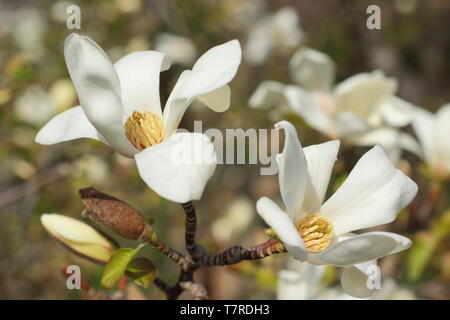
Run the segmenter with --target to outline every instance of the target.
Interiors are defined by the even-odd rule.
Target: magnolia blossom
[[[43,214],[41,217],[41,222],[45,229],[57,240],[69,249],[77,254],[100,263],[107,263],[110,258],[115,246],[110,240],[92,227],[85,223],[73,218],[57,214]]]
[[[362,146],[381,145],[389,155],[394,162],[400,158],[400,150],[404,149],[415,153],[419,152],[418,144],[413,138],[397,129],[410,123],[414,106],[394,95],[398,86],[396,80],[387,77],[379,70],[367,73],[360,73],[349,78],[333,87],[335,68],[333,61],[325,54],[309,48],[302,48],[294,54],[290,62],[291,74],[297,85],[286,85],[273,81],[262,83],[249,100],[250,106],[254,108],[267,108],[273,106],[275,99],[299,115],[313,128],[331,138],[339,138],[350,144]]]
[[[286,121],[281,121],[274,126],[279,129],[284,129],[285,135],[284,150],[278,155],[279,167],[279,181],[281,196],[286,208],[286,213],[273,201],[265,197],[258,200],[256,208],[259,214],[278,236],[289,253],[299,261],[307,261],[314,264],[327,264],[346,268],[341,279],[344,290],[355,296],[361,297],[367,294],[368,288],[361,285],[367,277],[367,267],[379,258],[407,249],[411,244],[410,240],[398,234],[386,232],[368,232],[354,235],[352,231],[373,227],[391,222],[395,219],[399,211],[413,200],[418,190],[417,185],[408,177],[394,167],[382,148],[375,146],[360,159],[345,181],[331,197],[324,202],[327,187],[340,144],[337,140],[302,148],[293,125]]]
[[[420,108],[415,109],[412,125],[415,132],[420,142],[422,150],[422,156],[425,160],[429,168],[431,173],[436,179],[443,180],[450,178],[450,144],[448,140],[450,136],[450,104],[446,104],[439,109],[435,115],[424,109]]]
[[[107,144],[123,155],[135,159],[140,175],[150,188],[163,197],[176,202],[184,202],[200,199],[206,184],[213,173],[217,162],[213,146],[207,136],[200,133],[176,132],[183,115],[190,104],[196,99],[203,103],[216,112],[222,112],[228,109],[230,102],[230,89],[227,85],[235,75],[241,60],[241,49],[238,41],[234,40],[208,50],[196,62],[191,70],[185,70],[180,76],[165,104],[164,112],[161,107],[159,92],[159,73],[169,68],[169,63],[163,53],[155,51],[142,51],[128,54],[113,65],[103,50],[90,38],[73,33],[66,39],[64,51],[67,66],[81,104],[55,116],[40,131],[36,137],[36,142],[43,144],[52,144],[79,138],[91,138]],[[193,161],[181,161],[177,158],[182,155],[186,159],[193,159]]]
[[[303,41],[304,35],[299,26],[299,18],[297,12],[292,8],[288,7],[284,7],[272,15],[268,15],[260,19],[249,32],[247,42],[244,51],[244,56],[249,63],[256,65],[262,64],[273,49],[279,50],[285,48],[295,48]]]

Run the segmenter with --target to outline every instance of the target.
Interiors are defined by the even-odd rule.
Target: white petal
[[[36,136],[35,141],[40,144],[47,145],[55,144],[61,142],[82,138],[90,138],[108,144],[108,142],[104,138],[87,119],[81,107],[77,106],[69,109],[55,116],[45,125],[40,130]]]
[[[330,115],[326,110],[324,106],[321,105],[314,95],[296,86],[286,86],[284,92],[289,106],[293,111],[297,113],[313,128],[325,134],[329,134],[333,126]]]
[[[110,60],[105,53],[96,43],[86,36],[81,36],[77,34],[72,34],[66,38],[64,52],[67,66],[84,112],[88,119],[110,144],[117,151],[127,156],[133,156],[137,151],[128,140],[124,134],[123,123],[123,112],[120,91],[120,84],[119,79]]]
[[[173,132],[178,126],[185,111],[192,100],[200,96],[200,98],[207,102],[207,106],[214,110],[225,111],[229,106],[229,95],[225,89],[220,89],[232,80],[236,73],[241,60],[241,49],[238,40],[233,40],[223,44],[212,48],[202,55],[194,65],[192,71],[186,71],[182,73],[166,104],[164,111],[164,119],[166,132]],[[216,91],[214,99],[209,99],[203,95]]]
[[[369,274],[363,271],[372,266],[376,266],[376,261],[370,261],[370,262],[344,268],[341,277],[341,284],[344,291],[354,297],[359,298],[366,298],[370,296],[373,289],[370,289],[367,282]]]
[[[270,81],[265,81],[260,84],[250,98],[248,103],[250,108],[261,109],[268,109],[272,107],[275,107],[284,102],[284,97],[283,90],[285,85],[279,82],[268,80]]]
[[[83,222],[73,218],[57,214],[43,214],[41,217],[41,222],[46,229],[50,232],[56,236],[60,236],[64,238],[82,243],[89,243],[102,245],[106,247],[110,247],[110,243],[99,232],[89,225]]]
[[[231,90],[227,84],[217,89],[197,97],[197,100],[201,102],[207,106],[211,109],[216,112],[224,112],[229,108],[230,104],[230,100]]]
[[[322,252],[314,254],[310,254],[310,260],[318,263],[339,266],[348,266],[367,262],[373,260],[408,249],[411,245],[411,241],[407,238],[394,233],[384,232],[368,232],[341,240],[338,239],[337,243],[333,244]]]
[[[399,170],[395,168],[381,147],[377,146],[369,151],[360,159],[344,182],[339,188],[324,204],[321,209],[321,213],[329,219],[334,224],[334,234],[339,235],[363,228],[367,228],[391,222],[395,219],[400,210],[412,201],[416,194],[418,189],[417,185],[408,177]]]
[[[368,131],[371,129],[368,123],[364,119],[350,111],[346,111],[340,112],[336,115],[336,128],[339,137],[351,137],[359,135]]]
[[[335,140],[316,145],[312,145],[304,148],[303,149],[307,162],[309,175],[311,184],[308,187],[303,206],[303,210],[308,213],[318,212],[323,201],[326,193],[334,164],[337,159],[337,155],[340,144],[340,140]]]
[[[320,287],[320,283],[325,271],[325,266],[321,265],[314,265],[306,262],[302,263],[297,260],[290,258],[288,265],[288,269],[282,270],[278,273],[277,286],[277,300],[307,300],[315,298]]]
[[[149,187],[162,197],[175,202],[184,203],[193,200],[200,200],[206,184],[214,172],[217,161],[215,150],[213,145],[205,134],[197,133],[176,133],[161,143],[148,148],[137,154],[135,157],[140,176],[146,182]]]
[[[303,241],[289,216],[285,213],[271,200],[269,198],[263,197],[258,200],[256,207],[258,213],[277,235],[283,243],[288,252],[296,259],[302,261],[306,260],[308,254],[304,245]]]
[[[155,51],[141,51],[131,53],[125,56],[115,63],[114,66],[120,80],[122,98],[124,113],[124,118],[126,118],[134,111],[149,111],[157,115],[162,118],[159,90],[160,72],[168,69],[170,64],[164,53]]]
[[[305,47],[300,49],[294,54],[289,63],[291,75],[298,84],[308,90],[329,91],[334,80],[335,71],[335,67],[333,62],[328,55],[310,48]]]
[[[415,108],[412,104],[397,97],[392,95],[390,95],[383,99],[379,106],[381,114],[388,125],[396,127],[402,127],[407,125],[411,122],[414,108]]]
[[[353,112],[364,118],[370,115],[377,108],[379,103],[388,95],[395,93],[397,86],[396,79],[388,78],[380,71],[376,71],[369,73],[361,73],[353,76],[347,79],[336,86],[334,92],[337,106],[339,110],[345,110]]]
[[[420,147],[416,140],[409,135],[400,131],[398,128],[383,127],[381,128],[375,129],[351,139],[352,144],[360,146],[371,146],[378,145],[382,147],[388,155],[391,160],[396,163],[400,160],[401,150],[406,150],[414,153],[420,156],[421,152]]]
[[[310,182],[306,158],[294,127],[292,124],[286,121],[281,121],[275,124],[275,128],[280,129],[284,129],[285,135],[284,147],[282,152],[278,156],[279,171],[278,176],[281,196],[286,207],[289,215],[292,220],[300,218],[299,214],[302,210],[302,207],[307,190]],[[312,201],[318,201],[316,199]]]

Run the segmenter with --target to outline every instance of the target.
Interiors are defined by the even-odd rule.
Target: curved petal
[[[212,48],[202,55],[194,65],[192,71],[184,71],[181,75],[166,104],[164,111],[164,117],[166,132],[173,132],[178,126],[185,111],[194,98],[198,98],[202,101],[207,103],[207,106],[214,110],[225,111],[229,106],[229,95],[223,87],[231,81],[235,75],[241,60],[241,48],[237,40],[233,40],[223,44]],[[213,94],[213,99],[210,98]]]
[[[197,100],[201,102],[207,106],[212,110],[216,112],[224,112],[229,108],[230,104],[231,88],[227,85],[223,86],[219,88],[207,93],[197,97]]]
[[[411,245],[411,241],[407,238],[394,233],[384,232],[370,232],[353,236],[344,240],[338,239],[337,243],[334,244],[320,253],[310,254],[310,259],[317,263],[338,266],[348,266],[367,262],[373,260],[408,249]]]
[[[381,147],[377,146],[369,151],[360,159],[344,182],[339,188],[322,206],[320,212],[330,220],[334,226],[334,232],[338,236],[351,231],[375,226],[388,223],[394,220],[400,210],[412,201],[416,194],[418,189],[417,184],[399,170],[395,168]]]
[[[402,149],[412,152],[417,155],[421,155],[420,147],[416,140],[409,135],[400,131],[398,128],[382,127],[370,131],[364,134],[355,137],[351,140],[354,145],[363,146],[369,146],[380,145],[385,151],[393,162],[397,163],[400,159]]]
[[[162,197],[175,202],[184,203],[193,200],[200,200],[206,184],[214,172],[217,161],[215,150],[213,145],[210,140],[206,135],[199,133],[175,133],[168,139],[159,144],[150,147],[135,155],[136,162],[140,176],[146,183],[149,187]]]
[[[298,114],[313,128],[327,135],[331,133],[333,126],[331,118],[324,107],[318,102],[315,96],[299,87],[290,85],[285,88],[284,92],[288,105],[292,110]]]
[[[337,133],[339,137],[347,138],[351,138],[356,135],[356,136],[364,133],[370,130],[371,128],[367,122],[364,119],[350,111],[346,111],[340,112],[336,115],[336,127]]]
[[[370,262],[359,264],[353,266],[344,268],[341,277],[341,285],[344,291],[354,297],[359,298],[366,298],[370,296],[373,289],[369,288],[368,281],[368,277],[370,274],[366,271],[370,270],[369,268],[376,265],[376,261],[368,261]]]
[[[381,101],[379,108],[382,115],[387,124],[394,127],[402,127],[407,125],[411,122],[414,106],[408,102],[397,97],[393,95],[390,95]]]
[[[340,144],[340,140],[331,141],[316,145],[312,145],[304,148],[303,149],[307,162],[309,175],[311,183],[307,189],[303,206],[303,210],[308,213],[318,212],[323,201],[326,193],[334,164],[337,159],[337,155]]]
[[[290,71],[293,78],[298,84],[308,90],[329,91],[333,84],[335,73],[335,68],[334,63],[328,55],[310,48],[305,47],[300,49],[294,54],[289,63]]]
[[[260,84],[255,91],[251,96],[248,103],[250,108],[259,109],[268,109],[272,107],[278,106],[279,104],[283,102],[284,98],[283,90],[285,86],[283,83],[278,82],[268,80],[270,81],[265,81]]]
[[[109,143],[115,149],[119,152],[127,156],[133,156],[137,151],[128,140],[124,134],[123,123],[123,114],[120,89],[120,82],[111,62],[103,50],[92,40],[88,37],[75,34],[71,34],[65,41],[64,53],[69,73],[79,97],[80,103],[87,118]]]
[[[394,94],[397,89],[397,84],[396,80],[385,76],[383,72],[378,70],[368,73],[361,73],[353,76],[345,80],[337,85],[334,90],[335,99],[337,108],[342,111],[351,111],[364,118],[369,116],[383,99],[388,95]]]
[[[35,141],[40,144],[49,145],[81,138],[90,138],[108,144],[106,140],[87,119],[81,107],[82,106],[76,106],[58,114],[54,117],[42,127],[36,136]]]
[[[302,207],[304,200],[310,181],[307,161],[295,129],[293,125],[286,121],[281,121],[275,124],[275,129],[284,129],[285,135],[284,147],[282,152],[277,157],[279,168],[278,178],[281,196],[286,207],[290,218],[294,221],[301,218]],[[317,202],[317,195],[313,201]]]
[[[160,77],[160,72],[166,70],[170,67],[170,62],[164,53],[155,51],[142,51],[131,53],[125,56],[115,63],[114,66],[120,80],[124,115],[125,119],[134,111],[149,111],[157,115],[162,119],[162,113],[160,101],[159,87]]]
[[[308,254],[303,242],[298,232],[289,216],[285,213],[271,200],[269,198],[263,197],[258,200],[256,206],[257,212],[274,231],[283,243],[288,252],[297,260],[304,261],[307,259]]]

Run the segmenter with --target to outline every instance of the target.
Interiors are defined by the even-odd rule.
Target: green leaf
[[[112,253],[111,257],[105,267],[101,279],[101,287],[108,290],[114,288],[124,274],[127,267],[130,262],[143,246],[145,244],[141,244],[141,245],[134,249],[130,248],[120,248],[116,250]]]
[[[135,283],[145,288],[146,288],[152,283],[156,276],[155,267],[153,263],[149,260],[145,258],[141,257],[133,260],[127,266],[125,274],[134,280]]]

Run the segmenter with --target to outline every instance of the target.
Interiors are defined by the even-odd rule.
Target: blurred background
[[[0,299],[86,299],[81,292],[68,290],[60,270],[62,265],[79,264],[84,276],[96,287],[103,268],[71,254],[49,236],[40,223],[41,213],[58,213],[79,218],[84,207],[78,196],[78,189],[89,186],[127,201],[155,222],[154,226],[161,238],[174,247],[182,251],[184,240],[184,216],[181,206],[162,199],[149,189],[138,176],[134,163],[105,146],[90,140],[79,140],[46,147],[34,143],[35,134],[52,116],[79,103],[64,62],[63,45],[65,39],[72,31],[66,27],[67,7],[74,3],[81,8],[81,32],[90,36],[106,51],[113,61],[132,51],[153,49],[167,52],[174,62],[171,69],[161,74],[161,97],[164,102],[182,70],[190,68],[197,57],[211,47],[235,38],[243,45],[244,57],[237,75],[231,83],[231,108],[223,114],[214,113],[201,105],[190,107],[180,126],[192,130],[194,119],[202,119],[204,128],[271,128],[277,120],[265,111],[251,110],[248,106],[248,99],[263,80],[293,83],[287,64],[293,53],[303,45],[325,52],[336,62],[336,80],[340,81],[354,74],[379,69],[399,81],[398,96],[433,112],[450,100],[450,38],[448,32],[450,17],[450,0],[354,0],[350,1],[181,0],[48,1],[0,0]],[[429,198],[433,185],[420,174],[421,159],[407,153],[403,156],[411,168],[410,173],[419,186],[419,194],[411,208],[403,211],[395,222],[377,229],[397,232],[414,240],[413,249],[379,260],[383,279],[390,279],[393,289],[382,298],[450,299],[449,187],[447,182],[431,205]],[[196,203],[199,218],[198,239],[212,253],[236,244],[250,246],[265,240],[264,224],[255,211],[255,201],[262,196],[279,199],[277,176],[260,176],[260,165],[219,165],[201,200]],[[197,280],[206,285],[213,299],[272,299],[276,297],[277,273],[285,264],[285,255],[279,255],[255,262],[244,262],[235,266],[204,269],[196,273]],[[178,267],[149,247],[141,253],[153,258],[162,278],[171,283],[177,281]],[[327,139],[305,125],[296,114],[285,112],[280,116],[296,124],[303,146],[321,142]],[[260,48],[257,39],[266,24],[281,23],[286,32]],[[371,3],[381,6],[382,30],[368,30],[366,9]],[[153,286],[146,290],[130,285],[130,298],[163,299],[162,293]],[[328,267],[321,280],[322,288],[339,288],[339,269]],[[329,193],[347,176],[340,159],[337,164]],[[345,156],[349,169],[368,148],[358,147]],[[284,8],[291,8],[290,13],[274,22],[274,15]],[[132,242],[120,241],[125,246],[135,246]]]

